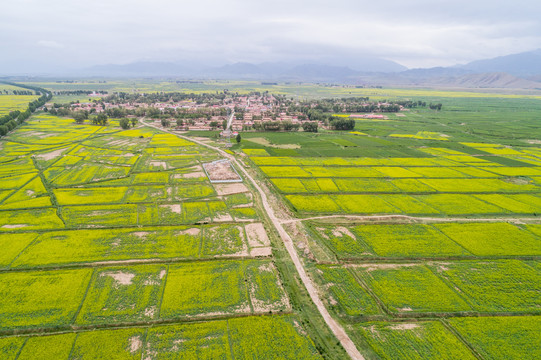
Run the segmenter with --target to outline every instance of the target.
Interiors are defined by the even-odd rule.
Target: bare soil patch
[[[245,140],[269,147],[283,149],[297,149],[301,148],[301,146],[297,144],[273,144],[269,142],[266,138],[246,138]]]
[[[109,276],[113,278],[117,283],[117,284],[124,285],[128,285],[132,284],[132,280],[135,276],[135,274],[127,273],[119,271],[120,272],[106,272],[101,274],[101,276]]]
[[[213,181],[242,181],[242,179],[233,168],[231,163],[228,159],[223,159],[208,163],[203,164],[204,168],[206,171],[210,180]]]
[[[247,187],[242,183],[221,183],[217,184],[214,184],[215,189],[218,195],[222,196],[235,194],[247,192],[249,191]],[[203,176],[205,176],[204,173]]]
[[[57,157],[61,156],[64,151],[68,150],[68,148],[62,148],[64,149],[59,149],[48,153],[40,154],[35,155],[35,158],[39,160],[44,160],[46,161],[51,160]]]
[[[256,248],[252,248],[250,252],[250,256],[253,257],[268,257],[272,255],[272,248],[270,247],[258,247]]]
[[[156,308],[154,307],[149,307],[151,308],[146,308],[144,312],[144,315],[149,318],[154,318],[154,314],[156,313]]]
[[[248,242],[250,247],[259,247],[270,246],[270,241],[262,223],[253,223],[245,226],[245,230],[248,238]]]
[[[14,225],[6,224],[8,225],[3,225],[2,228],[10,229],[23,228],[29,226],[26,224],[12,224]]]
[[[194,172],[183,174],[182,173],[182,178],[186,179],[195,178],[199,178],[204,177],[207,175],[202,171],[197,171],[199,172]]]
[[[508,177],[503,179],[504,181],[512,184],[521,185],[525,185],[529,184],[532,180],[526,177]]]
[[[152,161],[148,164],[154,167],[161,167],[166,170],[167,170],[167,164],[165,162],[161,161]]]
[[[228,213],[220,213],[222,214],[215,213],[213,216],[213,221],[216,222],[229,222],[233,221],[233,220],[232,216]]]
[[[201,230],[198,228],[190,228],[190,229],[179,231],[176,232],[177,235],[186,235],[197,236],[199,235]]]
[[[345,235],[346,235],[354,239],[356,238],[353,233],[352,233],[346,228],[342,226],[338,226],[332,230],[334,236],[338,237],[342,237]]]
[[[149,234],[149,232],[135,232],[131,233],[131,234],[141,239],[146,239],[146,238]]]
[[[181,214],[181,205],[179,204],[172,204],[168,205],[161,205],[158,207],[162,208],[167,209],[172,212],[174,213]]]
[[[133,355],[134,354],[142,347],[142,341],[139,336],[134,336],[129,339],[130,347],[130,351]]]
[[[394,325],[390,327],[393,330],[411,330],[417,328],[419,328],[419,325],[414,323],[403,323],[405,324],[400,324]]]

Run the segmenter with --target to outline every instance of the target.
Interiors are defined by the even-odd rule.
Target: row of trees
[[[38,87],[27,85],[23,85],[7,82],[2,83],[27,89],[29,90],[30,95],[34,94],[42,94],[39,98],[29,103],[27,109],[23,112],[18,111],[20,110],[13,111],[6,115],[0,117],[0,137],[5,135],[29,118],[38,108],[44,106],[44,104],[52,98],[52,94],[48,91],[44,89]],[[17,90],[13,91],[22,92]]]
[[[290,121],[267,121],[263,122],[259,122],[252,124],[252,128],[257,131],[298,131],[301,125],[297,123],[293,123]]]
[[[353,119],[338,117],[331,117],[329,122],[329,126],[334,130],[353,130],[355,127],[355,120]]]
[[[12,90],[13,95],[41,95],[41,93],[32,91],[24,90]],[[7,90],[3,90],[4,94],[9,95],[9,91]]]
[[[108,121],[108,117],[105,113],[101,113],[96,116],[89,116],[89,112],[87,111],[75,111],[77,112],[73,112],[69,115],[71,115],[77,124],[82,124],[86,121],[84,120],[90,119],[92,124],[105,126],[106,125]]]

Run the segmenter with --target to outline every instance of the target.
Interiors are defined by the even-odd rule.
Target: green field
[[[387,323],[383,322],[367,323],[358,326],[353,332],[362,336],[362,341],[366,342],[375,354],[382,359],[430,359],[434,358],[441,359],[477,359],[471,351],[458,339],[440,323],[436,321],[427,321],[429,322],[397,323]]]
[[[0,342],[0,357],[4,359],[345,359],[347,354],[325,323],[306,290],[272,220],[282,223],[321,301],[366,359],[539,359],[541,292],[541,143],[538,122],[541,111],[541,96],[506,93],[417,89],[361,88],[307,84],[263,85],[259,82],[207,81],[188,83],[150,79],[131,81],[107,79],[34,84],[53,90],[168,92],[219,93],[229,100],[256,91],[296,96],[299,108],[317,100],[326,114],[336,114],[325,98],[368,96],[370,100],[417,101],[443,104],[441,112],[420,106],[386,114],[384,119],[356,119],[354,130],[334,131],[320,127],[319,133],[242,131],[242,141],[228,149],[266,194],[275,214],[269,212],[249,179],[233,186],[211,183],[202,166],[225,156],[194,141],[198,140],[223,148],[214,131],[188,131],[188,140],[160,130],[159,119],[124,131],[112,117],[106,125],[76,124],[73,119],[39,111],[0,140]],[[0,115],[25,107],[35,96],[0,95]],[[85,96],[63,95],[51,101],[60,102],[87,100]],[[349,112],[336,111],[337,116],[348,118]]]
[[[115,119],[105,126],[78,125],[71,119],[38,112],[16,130],[0,140],[0,244],[4,249],[0,258],[0,295],[0,357],[26,359],[168,358],[174,357],[239,358],[257,352],[271,358],[320,359],[325,352],[343,354],[330,337],[323,341],[303,311],[293,310],[289,288],[283,283],[283,259],[276,261],[266,228],[250,189],[244,186],[240,190],[220,195],[204,173],[201,164],[222,158],[218,154],[192,142],[149,128],[122,130]],[[20,97],[17,104],[4,96],[0,108],[5,112],[26,106],[29,100]],[[21,331],[30,334],[23,337],[17,336]],[[105,325],[111,330],[97,330]]]
[[[19,359],[100,359],[107,358],[130,359],[139,359],[143,356],[147,359],[189,359],[193,358],[218,359],[247,358],[256,353],[265,358],[282,359],[322,359],[313,342],[304,336],[299,320],[294,316],[261,316],[185,324],[106,330],[99,330],[56,335],[15,337],[0,338],[0,353],[3,359],[13,359],[19,354]]]

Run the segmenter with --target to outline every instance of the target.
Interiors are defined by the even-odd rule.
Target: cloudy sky
[[[378,1],[354,0],[278,0],[268,1],[246,0],[97,0],[90,1],[70,0],[14,0],[3,2],[0,14],[0,73],[47,71],[57,68],[82,68],[98,64],[124,64],[137,61],[183,61],[212,65],[237,62],[309,62],[354,66],[356,58],[371,56],[392,60],[411,68],[449,65],[541,48],[541,2],[537,0],[382,0]]]

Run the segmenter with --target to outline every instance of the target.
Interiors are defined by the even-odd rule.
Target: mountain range
[[[466,64],[444,67],[409,69],[391,60],[369,57],[357,59],[347,66],[339,66],[335,64],[268,62],[258,64],[243,62],[211,67],[189,62],[138,62],[122,65],[101,65],[79,70],[62,75],[100,77],[167,77],[191,79],[239,79],[269,81],[299,81],[352,84],[361,85],[387,85],[422,86],[426,85],[477,88],[492,88],[541,89],[541,49],[532,51],[470,62]]]

